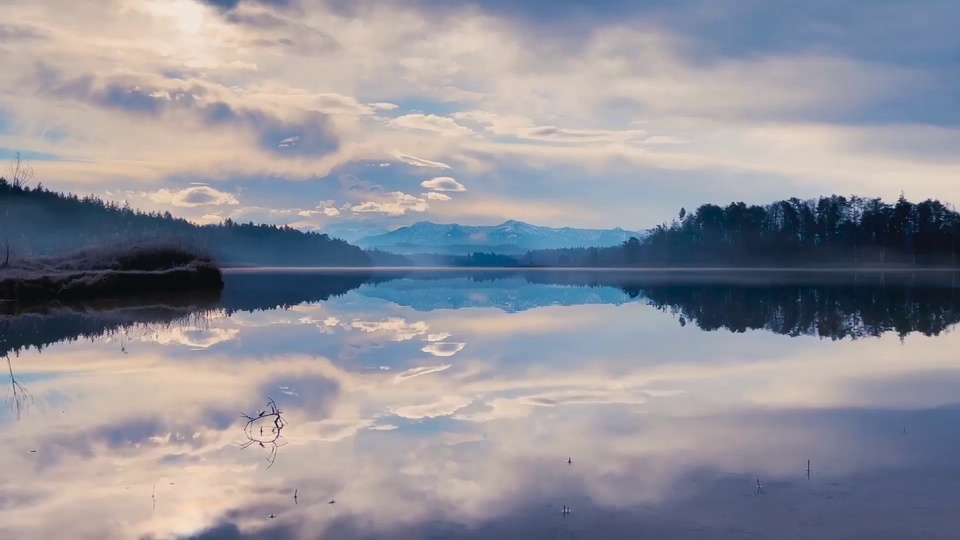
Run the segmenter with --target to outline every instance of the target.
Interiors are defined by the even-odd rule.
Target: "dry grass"
[[[220,270],[209,256],[196,250],[167,244],[156,245],[89,249],[61,255],[11,261],[10,267],[0,271],[0,301],[22,303],[87,300],[116,296],[195,289],[222,288],[223,283]]]

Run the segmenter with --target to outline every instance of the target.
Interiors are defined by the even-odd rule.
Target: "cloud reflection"
[[[950,531],[951,478],[960,417],[953,390],[960,379],[954,355],[960,336],[885,335],[854,341],[833,341],[756,331],[740,334],[705,332],[639,302],[539,307],[513,313],[487,308],[423,311],[370,298],[358,291],[291,311],[275,310],[216,317],[181,332],[158,326],[125,355],[106,340],[66,343],[20,353],[17,374],[38,400],[23,421],[1,416],[0,537],[55,538],[67,529],[74,538],[419,538],[424,536],[529,538],[561,532],[630,539],[639,533],[680,538],[712,537],[727,531],[776,538],[778,525],[803,528],[813,521],[850,536],[916,530],[916,516],[902,509],[904,497],[925,497],[924,527]],[[242,450],[242,413],[260,409],[269,396],[285,411],[287,444],[269,472],[261,454]],[[373,346],[348,359],[337,356],[344,346],[361,342]],[[229,337],[192,351],[172,336],[188,336],[192,344]],[[574,509],[567,522],[558,512],[564,504]],[[759,477],[768,496],[753,494]],[[806,460],[812,460],[813,478],[805,480]],[[456,358],[437,362],[449,350]],[[318,325],[337,328],[321,334]]]

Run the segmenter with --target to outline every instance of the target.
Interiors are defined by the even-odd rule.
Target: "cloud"
[[[395,385],[413,378],[441,372],[446,370],[452,367],[452,365],[448,364],[447,365],[431,366],[427,366],[409,369],[396,375],[393,380]]]
[[[187,176],[254,186],[265,180],[279,187],[263,191],[262,207],[291,205],[284,198],[319,196],[292,184],[306,180],[338,205],[345,219],[392,220],[398,212],[363,212],[391,201],[336,193],[332,182],[313,182],[389,159],[411,167],[451,170],[467,186],[482,178],[485,199],[507,202],[529,221],[546,207],[581,206],[605,211],[567,214],[565,224],[645,227],[675,214],[675,206],[752,197],[814,196],[830,190],[896,197],[905,184],[911,197],[960,198],[957,160],[930,151],[948,145],[951,136],[925,128],[955,129],[960,117],[954,102],[960,80],[946,65],[960,42],[947,25],[960,11],[954,2],[922,0],[916,5],[873,7],[814,0],[815,8],[787,16],[782,1],[733,0],[721,13],[704,0],[669,3],[605,2],[585,8],[564,0],[545,10],[541,2],[400,0],[392,2],[271,0],[142,0],[115,10],[94,1],[66,15],[65,0],[0,5],[0,35],[0,107],[3,111],[0,147],[58,157],[34,163],[39,176],[57,182],[56,189],[98,191],[133,181],[174,191]],[[383,193],[410,192],[406,166],[388,172],[369,167]],[[474,196],[424,210],[431,220],[453,215],[458,208],[480,220]],[[536,214],[525,214],[522,203],[533,200],[542,205]],[[343,212],[344,203],[360,206],[360,213]],[[641,212],[623,202],[643,199]],[[79,29],[97,27],[96,41]],[[899,144],[885,144],[890,134],[898,134]]]
[[[443,342],[435,342],[425,346],[421,350],[432,355],[440,357],[450,357],[461,351],[466,345],[465,343]]]
[[[293,5],[294,0],[198,0],[199,2],[219,9],[228,10],[232,10],[236,9],[242,4],[257,4],[265,6],[280,7],[289,7]]]
[[[140,194],[151,201],[160,204],[168,204],[181,207],[192,207],[218,205],[238,205],[239,203],[235,196],[229,193],[217,190],[208,186],[195,186],[175,191],[167,189],[162,189],[152,192]]]
[[[435,177],[435,178],[421,182],[421,187],[435,191],[463,192],[468,190],[453,178],[449,177]]]
[[[560,203],[533,199],[519,200],[506,197],[481,197],[468,199],[458,199],[456,206],[438,205],[432,208],[442,219],[477,219],[486,222],[501,222],[507,219],[516,219],[518,215],[535,223],[561,227],[569,225],[571,217],[575,215],[581,220],[592,219],[596,212],[590,208],[576,203]]]
[[[473,131],[456,123],[456,121],[450,118],[431,114],[425,114],[415,113],[401,116],[388,121],[388,125],[396,128],[420,130],[433,132],[448,136],[458,136],[471,135]]]
[[[306,218],[310,218],[317,215],[324,215],[328,217],[335,217],[340,215],[340,211],[335,206],[335,201],[330,200],[324,202],[310,210],[301,210],[297,212],[297,215]]]
[[[677,138],[669,136],[661,135],[652,136],[642,141],[645,144],[681,144],[684,142]]]
[[[425,321],[420,321],[408,323],[405,319],[395,317],[380,321],[353,321],[350,325],[351,328],[358,329],[365,333],[369,333],[388,336],[391,341],[406,341],[427,333],[429,326]]]
[[[393,408],[390,412],[394,415],[409,419],[414,419],[433,418],[453,415],[459,410],[469,405],[473,402],[472,398],[460,396],[445,396],[438,401],[430,403]]]
[[[431,191],[423,194],[428,200],[443,201],[449,201],[453,199],[450,196],[443,193]]]
[[[399,161],[403,162],[403,163],[417,167],[437,168],[444,169],[452,169],[449,165],[440,162],[428,160],[408,155],[398,152],[394,152],[393,157]]]
[[[197,218],[190,220],[197,224],[202,225],[218,224],[223,222],[225,218],[218,214],[205,214]]]
[[[428,210],[429,206],[426,199],[401,192],[386,193],[382,199],[377,201],[368,201],[349,206],[349,210],[354,213],[377,213],[392,216],[401,216],[409,212],[424,212]]]
[[[20,41],[41,41],[47,39],[46,34],[34,26],[22,24],[18,24],[0,23],[0,43],[10,43]]]
[[[467,121],[484,126],[485,130],[496,135],[513,137],[526,140],[560,143],[626,143],[638,140],[648,135],[647,131],[632,129],[627,130],[605,129],[564,128],[549,125],[538,126],[530,119],[515,115],[503,116],[486,111],[478,110],[455,112],[453,118]]]

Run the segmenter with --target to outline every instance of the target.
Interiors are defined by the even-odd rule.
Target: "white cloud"
[[[424,346],[421,350],[432,355],[440,357],[450,357],[461,351],[465,347],[466,343],[442,342],[435,342]]]
[[[414,113],[401,116],[388,121],[388,125],[396,128],[420,130],[433,132],[449,136],[460,136],[473,134],[472,130],[456,123],[456,121],[450,118],[431,114]]]
[[[432,418],[448,416],[469,405],[473,402],[472,398],[461,396],[445,396],[436,402],[416,405],[411,405],[395,408],[390,411],[391,413],[404,418],[413,419]]]
[[[396,384],[406,381],[410,379],[444,371],[452,367],[451,363],[446,365],[429,366],[414,368],[407,370],[396,375],[393,382]]]
[[[430,200],[441,201],[449,201],[453,199],[450,196],[443,193],[431,191],[424,194],[425,197]]]
[[[452,118],[483,125],[485,130],[495,135],[506,136],[535,141],[563,143],[625,143],[639,140],[648,134],[646,130],[635,130],[568,128],[563,128],[551,125],[537,125],[530,119],[514,115],[501,116],[487,111],[478,110],[453,113]]]
[[[208,186],[196,186],[176,191],[164,188],[156,191],[140,194],[154,203],[185,207],[194,207],[210,205],[238,205],[239,203],[235,196],[229,193],[217,190]]]
[[[433,161],[405,154],[398,151],[396,151],[392,154],[395,159],[406,164],[418,167],[448,169],[452,169],[449,165],[437,161]]]
[[[428,324],[424,321],[420,321],[409,323],[404,319],[395,317],[380,321],[353,321],[350,325],[352,328],[360,330],[365,333],[379,334],[384,335],[391,341],[405,341],[426,334],[429,328]]]
[[[376,103],[371,103],[370,106],[378,110],[394,110],[398,108],[398,105],[391,103],[381,102]]]
[[[387,194],[380,200],[363,202],[349,207],[350,211],[356,213],[378,213],[393,216],[400,216],[410,212],[424,212],[430,208],[426,199],[401,192],[392,192]]]
[[[676,137],[661,135],[652,136],[642,141],[645,144],[681,144],[684,142]]]
[[[218,224],[224,221],[224,219],[221,215],[217,214],[205,214],[200,217],[192,219],[191,221],[197,224],[201,225]]]
[[[465,187],[452,177],[435,177],[435,178],[421,182],[421,187],[432,190],[437,191],[462,192],[467,191]]]
[[[322,203],[313,209],[309,210],[301,210],[297,212],[298,215],[305,218],[310,218],[317,215],[324,215],[330,217],[334,217],[340,215],[340,211],[334,206],[335,201],[330,200]]]

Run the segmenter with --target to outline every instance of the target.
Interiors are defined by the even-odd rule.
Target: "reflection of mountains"
[[[228,314],[238,311],[258,311],[274,309],[285,309],[299,304],[325,301],[333,297],[342,295],[367,283],[376,282],[395,278],[396,274],[379,273],[374,275],[364,271],[292,270],[263,271],[257,270],[249,271],[235,270],[224,274],[224,290],[220,305]]]
[[[489,276],[454,277],[421,275],[418,271],[407,279],[391,281],[361,288],[359,294],[381,299],[419,311],[431,311],[443,309],[494,308],[510,313],[520,312],[536,308],[551,306],[567,306],[593,304],[612,304],[619,305],[630,300],[620,288],[588,286],[585,282],[576,286],[560,283],[538,283],[517,275],[504,274]]]

